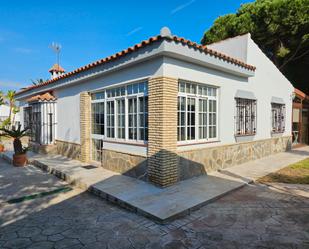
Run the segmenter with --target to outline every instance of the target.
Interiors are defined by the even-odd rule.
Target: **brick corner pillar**
[[[89,162],[90,160],[90,146],[91,138],[90,140],[91,124],[90,116],[91,114],[91,100],[90,96],[88,92],[83,92],[81,93],[80,94],[80,137],[81,149],[80,160],[83,162]]]
[[[177,146],[177,104],[178,84],[178,80],[174,78],[164,77],[149,78],[148,85],[149,90],[148,99],[149,103],[148,108],[148,127],[149,131],[148,142],[148,179],[153,183],[162,187],[170,186],[178,181],[178,157],[176,152]]]

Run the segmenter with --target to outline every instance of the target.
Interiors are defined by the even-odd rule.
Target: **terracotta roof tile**
[[[54,72],[52,71],[60,72],[64,73],[65,71],[61,66],[56,63],[56,64],[53,65],[52,68],[49,69],[49,72]]]
[[[141,42],[140,43],[126,49],[113,55],[97,61],[76,69],[72,71],[59,76],[56,78],[47,81],[37,85],[30,86],[27,88],[23,89],[16,93],[16,95],[26,92],[30,90],[51,84],[61,79],[63,79],[75,74],[89,69],[102,64],[110,62],[137,50],[141,48],[157,41],[164,40],[162,39],[173,41],[188,46],[215,57],[245,68],[249,70],[254,71],[256,67],[247,64],[239,60],[233,58],[225,54],[219,52],[212,49],[207,48],[207,47],[185,39],[181,37],[174,36],[170,37],[163,37],[159,35],[150,38]],[[63,70],[63,69],[59,66]]]
[[[51,94],[53,93],[47,92],[46,93],[33,96],[31,98],[27,99],[27,102],[42,101],[47,101],[56,100],[56,98]]]
[[[303,99],[309,99],[309,96],[305,93],[300,90],[296,88],[294,88],[294,92],[296,95],[297,96]]]

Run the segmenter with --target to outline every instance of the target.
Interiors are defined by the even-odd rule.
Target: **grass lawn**
[[[259,179],[258,181],[262,183],[273,182],[277,182],[295,184],[309,184],[309,159],[305,159],[280,170],[274,173],[272,173]]]

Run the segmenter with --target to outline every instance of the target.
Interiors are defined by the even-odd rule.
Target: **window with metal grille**
[[[272,109],[272,132],[279,133],[284,132],[285,130],[285,105],[283,104],[272,103],[271,105]]]
[[[236,136],[249,135],[254,135],[256,134],[257,118],[257,101],[255,100],[250,99],[236,98],[236,105],[235,126],[235,134]]]

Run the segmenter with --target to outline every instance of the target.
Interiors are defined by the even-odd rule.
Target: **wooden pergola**
[[[295,96],[293,100],[292,121],[292,125],[293,145],[296,146],[294,145],[308,144],[309,142],[309,96],[307,95],[303,92],[298,89],[295,88],[294,92]]]

